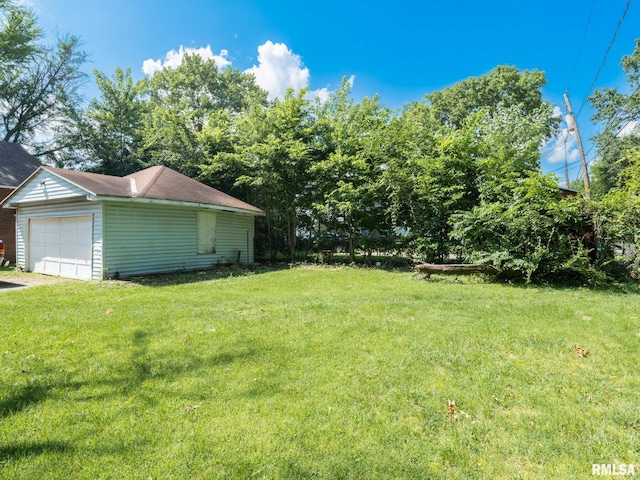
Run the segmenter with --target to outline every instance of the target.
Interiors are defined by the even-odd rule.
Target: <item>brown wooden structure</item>
[[[478,264],[436,264],[420,262],[415,267],[416,271],[420,274],[423,279],[428,279],[433,274],[459,275],[474,274],[484,274],[495,275],[499,273],[499,270],[490,265]]]

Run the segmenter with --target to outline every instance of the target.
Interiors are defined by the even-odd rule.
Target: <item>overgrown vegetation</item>
[[[367,269],[309,267],[272,271],[245,272],[223,271],[138,279],[134,282],[68,282],[0,293],[3,332],[0,341],[0,479],[177,478],[373,478],[494,479],[581,478],[590,476],[592,463],[640,463],[638,444],[640,389],[636,358],[640,329],[637,307],[640,292],[633,285],[603,290],[517,287],[444,277],[421,283],[409,273]]]
[[[301,251],[306,256],[344,250],[352,262],[359,253],[403,254],[432,262],[456,261],[489,263],[505,272],[506,277],[528,281],[552,281],[568,278],[590,283],[617,275],[638,275],[638,151],[640,134],[621,135],[622,130],[640,119],[639,85],[640,45],[621,61],[633,94],[607,89],[594,93],[595,120],[606,124],[603,132],[597,136],[598,159],[593,168],[595,203],[561,197],[555,178],[541,174],[539,147],[553,135],[561,119],[553,117],[553,107],[541,94],[546,81],[544,72],[501,65],[481,77],[472,77],[409,104],[394,113],[376,97],[353,100],[350,83],[346,78],[325,103],[309,97],[305,90],[269,102],[252,75],[229,68],[219,70],[214,61],[187,55],[178,67],[163,69],[140,81],[133,81],[130,70],[118,68],[112,76],[96,71],[94,76],[101,95],[79,110],[75,94],[83,55],[77,49],[77,40],[59,44],[68,57],[38,47],[39,32],[33,13],[9,0],[0,3],[3,17],[0,90],[7,90],[9,79],[25,77],[43,61],[36,52],[47,52],[59,61],[67,59],[63,70],[69,73],[69,85],[57,79],[50,83],[65,87],[66,97],[59,92],[44,96],[59,99],[51,113],[64,132],[57,132],[49,158],[58,165],[123,176],[151,165],[163,164],[265,209],[266,218],[257,225],[257,255],[273,258],[284,252],[293,261]],[[5,120],[15,111],[7,93],[4,99]],[[20,135],[6,137],[16,142],[35,133],[25,126]]]

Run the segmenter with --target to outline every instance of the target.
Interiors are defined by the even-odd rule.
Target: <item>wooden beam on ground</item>
[[[499,270],[490,265],[478,264],[435,264],[420,262],[415,267],[416,271],[422,275],[422,278],[428,278],[433,274],[463,275],[470,274],[484,274],[495,275],[499,273]]]

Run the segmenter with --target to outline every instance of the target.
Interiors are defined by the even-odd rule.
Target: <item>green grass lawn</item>
[[[444,479],[591,478],[592,463],[634,464],[640,476],[640,289],[630,287],[605,290],[518,287],[441,277],[421,282],[407,272],[341,268],[298,268],[245,275],[193,274],[168,283],[151,278],[133,282],[68,282],[0,292],[0,477],[10,479],[138,478],[142,479],[285,478],[440,478]],[[586,358],[575,353],[574,343],[590,351]]]

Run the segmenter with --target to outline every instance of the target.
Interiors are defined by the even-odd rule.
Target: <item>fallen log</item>
[[[420,262],[415,267],[416,271],[421,274],[423,279],[428,279],[433,274],[463,275],[476,273],[494,275],[498,274],[499,270],[490,265],[478,264],[435,264]]]

